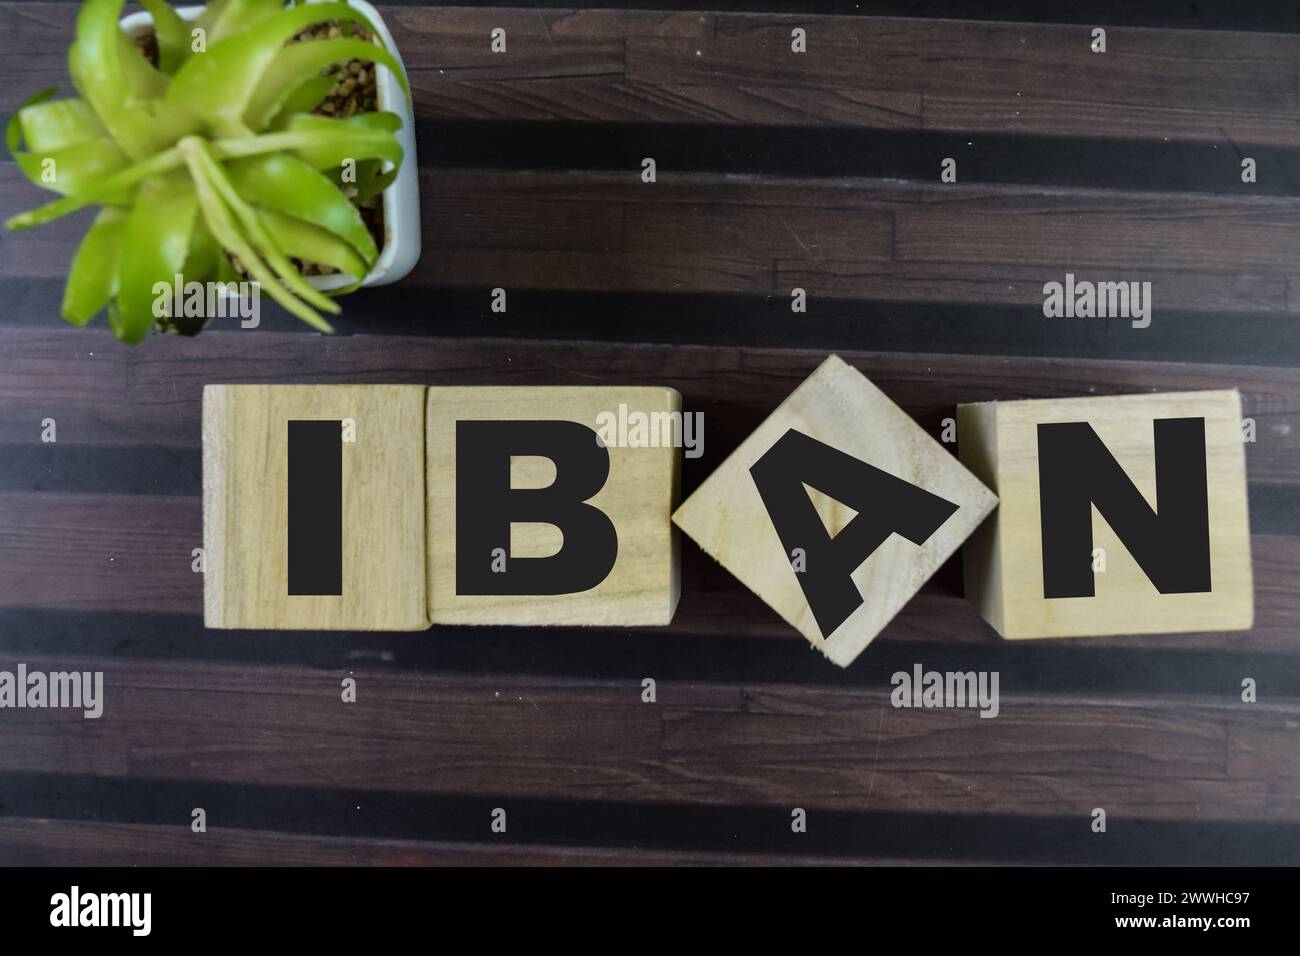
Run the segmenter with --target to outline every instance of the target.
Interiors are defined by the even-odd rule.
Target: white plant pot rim
[[[420,256],[421,247],[420,210],[413,116],[406,104],[406,96],[398,80],[387,67],[377,64],[377,106],[379,110],[393,112],[403,118],[403,124],[396,134],[403,153],[403,160],[396,179],[383,193],[384,241],[378,260],[361,282],[362,287],[392,283],[406,276],[414,267]],[[382,17],[374,6],[364,0],[348,0],[348,4],[371,21],[387,49],[404,69],[400,54]],[[148,11],[137,11],[121,19],[118,25],[133,39],[145,33],[154,21]],[[350,276],[339,274],[306,277],[310,284],[324,292],[349,285]],[[176,7],[177,14],[187,22],[195,21],[205,8],[204,5]],[[325,0],[306,0],[311,3]]]

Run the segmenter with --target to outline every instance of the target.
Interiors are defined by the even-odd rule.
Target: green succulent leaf
[[[394,166],[385,171],[379,161],[368,161],[358,166],[357,193],[357,200],[367,200],[379,195],[395,181],[399,170]]]
[[[246,270],[272,297],[289,311],[321,331],[329,332],[333,329],[314,309],[296,297],[276,280],[275,249],[255,248],[255,237],[247,237],[240,225],[247,226],[246,218],[227,206],[233,187],[221,177],[214,177],[217,166],[208,148],[201,140],[187,139],[179,147],[191,172],[207,224],[223,247],[239,258]],[[327,300],[327,310],[337,312],[337,306]]]
[[[177,148],[173,148],[153,156],[146,160],[118,170],[88,185],[77,193],[11,217],[5,224],[8,229],[23,229],[45,224],[93,204],[107,202],[125,190],[129,190],[148,178],[162,175],[180,167],[183,161]]]
[[[254,93],[245,114],[251,128],[264,128],[280,110],[289,96],[299,88],[302,76],[310,76],[333,64],[354,59],[371,61],[385,65],[397,76],[403,76],[400,64],[390,53],[379,46],[359,39],[338,38],[295,43],[281,48],[269,65]]]
[[[344,119],[337,119],[308,114],[299,114],[292,117],[284,128],[286,147],[317,169],[338,169],[345,160],[382,159],[397,165],[402,161],[402,149],[391,132],[401,125],[401,118],[391,113],[366,113]]]
[[[293,115],[299,113],[308,113],[317,108],[330,93],[337,81],[334,75],[311,76],[302,82],[284,98],[277,113],[264,126],[268,128],[275,128],[285,122]]]
[[[128,251],[121,257],[118,302],[120,310],[114,331],[125,342],[138,342],[151,330],[160,316],[156,315],[154,306],[160,295],[159,284],[172,289],[176,275],[183,275],[183,268],[189,253],[198,206],[194,186],[184,177],[169,177],[164,180],[150,183],[140,189],[124,224],[123,249]]]
[[[267,19],[285,8],[285,4],[280,0],[217,0],[205,9],[197,24],[205,30],[209,41],[213,42],[247,29]]]
[[[128,161],[111,139],[102,139],[47,152],[41,155],[34,153],[15,153],[15,161],[32,183],[65,195],[76,194],[124,167]],[[106,195],[102,202],[122,204],[128,201],[129,192],[119,192]]]
[[[9,119],[5,132],[6,145],[16,164],[34,185],[67,195],[125,166],[128,161],[104,130],[85,101],[77,99],[49,100],[56,90],[52,88],[36,94],[24,102]],[[114,201],[124,201],[122,195],[110,197]]]
[[[74,84],[123,151],[133,159],[141,159],[165,145],[169,137],[174,141],[173,131],[174,119],[158,116],[149,103],[166,89],[167,79],[152,67],[117,25],[124,0],[87,0],[78,17],[76,38],[69,51],[69,66]]]
[[[73,260],[63,295],[61,313],[64,319],[75,326],[83,326],[107,306],[116,295],[119,287],[119,268],[122,234],[127,212],[115,207],[105,207],[98,215],[83,239]]]
[[[331,312],[337,312],[339,307],[309,284],[287,258],[277,239],[265,230],[254,209],[235,187],[222,167],[214,161],[206,146],[198,143],[195,148],[199,166],[254,245],[287,287],[308,303]]]
[[[229,259],[207,225],[203,217],[199,216],[192,231],[190,248],[188,252],[183,271],[186,276],[211,276],[217,273],[222,262],[229,264]]]
[[[344,3],[322,2],[284,9],[235,34],[225,36],[210,44],[203,55],[191,57],[175,75],[165,97],[167,105],[185,109],[200,117],[221,134],[236,135],[249,129],[244,122],[244,114],[264,75],[286,42],[304,28],[321,22],[337,21],[361,23],[373,30],[373,26],[366,17]],[[227,12],[238,4],[240,0],[231,0]],[[112,4],[118,0],[101,0]]]
[[[356,208],[331,181],[304,161],[286,154],[269,154],[233,162],[228,165],[231,179],[239,193],[258,206],[288,215],[330,231],[344,240],[362,257],[368,269],[379,256],[374,240]]]
[[[268,230],[279,238],[286,253],[303,261],[333,267],[357,280],[348,288],[353,288],[369,271],[367,264],[356,253],[350,245],[328,230],[270,209],[260,208],[257,213]]]
[[[10,119],[6,131],[6,142],[11,154],[25,145],[28,150],[38,153],[105,138],[108,132],[99,121],[89,103],[80,98],[50,99],[58,90],[52,87],[34,95],[21,104]]]

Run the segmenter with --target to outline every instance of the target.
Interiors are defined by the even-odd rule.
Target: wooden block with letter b
[[[208,385],[203,395],[204,624],[214,628],[417,630],[427,628],[425,508],[424,386],[398,385]]]
[[[833,355],[793,392],[687,500],[673,516],[677,525],[835,663],[846,667],[993,509],[997,498],[950,454],[858,371]]]
[[[978,403],[958,407],[959,457],[1000,496],[999,511],[967,543],[964,553],[967,597],[1005,638],[1024,638],[1246,629],[1252,625],[1253,602],[1246,478],[1239,395],[1235,390]]]
[[[678,392],[667,387],[431,387],[427,398],[429,588],[431,617],[435,624],[574,625],[612,626],[665,625],[671,621],[678,599],[678,549],[670,518],[677,498],[685,421]]]

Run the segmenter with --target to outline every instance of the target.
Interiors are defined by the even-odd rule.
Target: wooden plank
[[[436,200],[422,203],[422,244],[432,250],[459,249],[500,249],[503,235],[517,249],[544,249],[563,254],[578,252],[600,252],[620,246],[624,232],[623,209],[613,204],[595,207],[578,199],[570,201],[548,201],[542,198],[485,203],[478,197],[446,193]]]
[[[307,382],[514,385],[640,384],[673,386],[683,394],[685,410],[706,412],[705,457],[686,463],[685,481],[697,481],[738,444],[824,357],[823,351],[471,339],[450,340],[400,336],[335,338],[325,350],[314,336],[286,333],[205,332],[201,341],[158,337],[137,350],[124,349],[104,330],[77,330],[56,325],[48,329],[0,329],[0,441],[26,443],[38,440],[42,418],[56,418],[59,442],[113,445],[159,445],[190,448],[199,445],[201,390],[206,382]],[[1256,442],[1246,444],[1249,481],[1292,486],[1300,479],[1300,370],[1201,364],[839,351],[840,355],[875,380],[886,394],[936,438],[958,403],[1173,390],[1240,388],[1244,413],[1257,422]]]
[[[1300,274],[1288,250],[1300,244],[1300,200],[1287,197],[1256,197],[1012,186],[926,185],[883,180],[811,180],[662,173],[655,185],[638,183],[634,174],[441,171],[421,176],[427,204],[475,201],[466,221],[474,246],[446,240],[444,255],[422,259],[418,280],[441,285],[644,290],[783,292],[800,284],[814,296],[921,301],[979,301],[1042,305],[1044,282],[1063,281],[1066,272],[1101,271],[1100,278],[1149,280],[1158,309],[1243,312],[1294,311],[1289,284]],[[568,204],[577,202],[596,223],[619,217],[624,227],[620,241],[577,255],[561,255],[543,243],[530,250],[520,237],[567,230]],[[495,212],[501,204],[542,221]]]
[[[1300,42],[1289,36],[1177,30],[1110,29],[1107,54],[1090,53],[1090,30],[1081,26],[904,19],[718,15],[711,35],[682,37],[629,37],[626,74],[633,82],[654,83],[671,75],[674,84],[687,87],[802,88],[831,91],[852,90],[920,94],[922,124],[928,128],[1086,136],[1158,136],[1288,143],[1297,142],[1295,68]],[[809,54],[791,53],[791,28],[807,28]]]
[[[1090,29],[1083,26],[885,18],[474,8],[422,7],[388,8],[387,20],[410,72],[419,119],[648,121],[859,126],[1062,136],[1192,139],[1292,146],[1299,144],[1295,75],[1300,43],[1291,36],[1223,31],[1111,28],[1107,54],[1090,53]],[[59,3],[0,4],[0,61],[15,72],[0,85],[0,110],[11,110],[29,91],[66,82],[65,56],[75,11]],[[808,54],[792,54],[789,34],[796,25],[808,30]],[[492,54],[488,38],[496,26],[507,30],[507,53]]]
[[[1060,271],[1122,267],[1138,276],[1148,268],[1266,271],[1291,276],[1283,249],[1295,248],[1300,232],[1294,213],[1300,202],[1289,198],[1274,202],[1228,198],[1185,198],[1167,202],[1140,194],[1093,196],[1084,191],[1043,196],[1007,191],[996,194],[982,191],[973,198],[936,189],[928,193],[926,204],[897,211],[897,258],[904,261],[957,261],[975,264],[1056,264]]]
[[[1044,284],[1074,272],[1080,280],[1150,281],[1154,312],[1295,313],[1300,307],[1292,288],[1300,273],[1290,250],[1300,247],[1300,198],[1190,194],[955,184],[943,187],[887,180],[805,180],[662,171],[659,183],[641,184],[634,169],[624,174],[427,170],[421,174],[423,231],[428,248],[408,282],[450,287],[570,289],[613,291],[727,292],[786,296],[797,285],[811,297],[920,302],[974,302],[1042,306]],[[57,228],[8,237],[0,277],[58,277],[70,262],[82,229],[61,223]],[[38,189],[18,182],[16,166],[0,166],[0,216],[10,215],[41,201]]]
[[[58,607],[112,611],[145,610],[199,614],[202,608],[203,575],[193,571],[194,550],[202,546],[201,499],[143,496],[21,494],[0,494],[0,602],[3,606]]]
[[[560,682],[491,676],[458,678],[355,669],[357,702],[341,703],[338,674],[290,667],[31,657],[29,669],[104,670],[104,716],[94,721],[65,710],[13,710],[0,728],[0,771],[312,787],[403,793],[446,793],[539,799],[786,806],[822,809],[1080,817],[1103,805],[1110,814],[1151,819],[1291,819],[1292,804],[1266,804],[1267,788],[1288,766],[1273,729],[1279,719],[1295,720],[1295,704],[1259,704],[1244,713],[1232,701],[1040,698],[1002,687],[999,716],[989,721],[972,709],[895,709],[886,690],[840,690],[771,686],[659,684],[657,704],[642,703],[640,682]],[[1262,771],[1255,755],[1249,773],[1231,773],[1236,754],[1270,754],[1278,769]]]
[[[1256,710],[1259,705],[1242,703],[1244,713],[1229,720],[1228,729],[1229,773],[1242,779],[1256,779],[1266,782],[1266,812],[1280,816],[1289,816],[1300,812],[1300,715],[1286,709],[1267,708]]]
[[[698,258],[747,256],[761,261],[777,258],[821,258],[849,248],[861,259],[886,260],[893,256],[893,221],[889,211],[882,208],[836,208],[784,203],[757,182],[733,203],[707,200],[693,189],[693,202],[675,182],[664,181],[666,203],[653,202],[656,197],[644,190],[639,198],[624,192],[625,239],[619,250],[632,257],[649,256],[687,244],[691,255]]]
[[[442,240],[443,255],[424,258],[416,273],[420,282],[464,286],[788,293],[797,284],[816,296],[915,301],[972,301],[1042,305],[1044,282],[1062,279],[1067,271],[1104,270],[1103,278],[1149,280],[1159,308],[1194,311],[1271,312],[1297,309],[1289,284],[1298,277],[1294,260],[1284,252],[1300,240],[1300,201],[1286,197],[1228,197],[1049,188],[921,185],[879,180],[802,180],[667,173],[654,186],[639,183],[633,175],[442,171],[421,176],[427,208],[472,201],[472,210],[456,225],[472,235],[472,246]],[[570,203],[579,204],[604,240],[601,223],[619,218],[624,228],[619,241],[563,255],[544,244],[528,249],[525,237],[568,230]],[[436,212],[424,231],[445,235],[447,224]],[[500,205],[542,221],[497,211]]]

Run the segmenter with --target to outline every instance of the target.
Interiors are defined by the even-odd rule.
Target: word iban
[[[891,692],[891,703],[896,708],[980,708],[980,718],[995,718],[999,712],[999,671],[955,672],[924,671],[920,663],[914,665],[912,673],[900,671],[893,674],[890,680],[895,689]]]
[[[1096,283],[1086,280],[1076,283],[1074,273],[1067,273],[1065,284],[1051,280],[1043,286],[1043,315],[1050,318],[1066,317],[1132,318],[1132,328],[1147,328],[1151,322],[1151,282],[1121,282],[1105,281]]]
[[[77,885],[73,885],[68,893],[56,893],[51,898],[50,924],[54,927],[130,927],[134,936],[148,936],[151,931],[151,893],[81,893]]]
[[[603,424],[611,443],[585,424],[563,420],[459,421],[457,425],[455,594],[536,596],[580,593],[598,586],[614,568],[619,552],[618,532],[608,514],[590,503],[606,484],[611,466],[608,446],[635,434],[638,442],[651,434],[632,427],[632,414],[609,412]],[[1157,514],[1087,422],[1053,422],[1038,427],[1044,598],[1074,598],[1094,595],[1091,512],[1095,506],[1161,593],[1210,592],[1210,548],[1203,417],[1155,420],[1155,471],[1161,505]],[[822,634],[829,638],[864,601],[852,575],[894,533],[920,546],[958,509],[956,504],[791,428],[749,470],[787,555],[799,549],[805,557],[797,579]],[[334,480],[332,498],[321,497],[322,475],[341,473],[340,421],[290,421],[287,509],[289,536],[288,594],[338,595],[342,590],[342,481]],[[560,529],[564,545],[555,555],[512,560],[499,571],[482,558],[508,540],[513,523],[546,523]],[[545,457],[554,462],[556,479],[546,488],[512,488],[509,462],[518,456]],[[826,530],[804,486],[816,489],[859,511],[856,517],[836,536]],[[320,531],[328,527],[332,559],[328,584],[296,584],[321,564]],[[313,438],[292,439],[311,428]]]
[[[0,708],[63,708],[82,709],[85,719],[98,719],[103,713],[103,672],[62,672],[28,671],[26,664],[19,663],[15,672],[0,671]]]
[[[603,447],[645,448],[678,447],[684,449],[684,458],[700,458],[703,453],[703,416],[702,412],[686,413],[678,411],[629,411],[627,404],[619,404],[617,413],[605,410],[596,415],[596,434]]]

